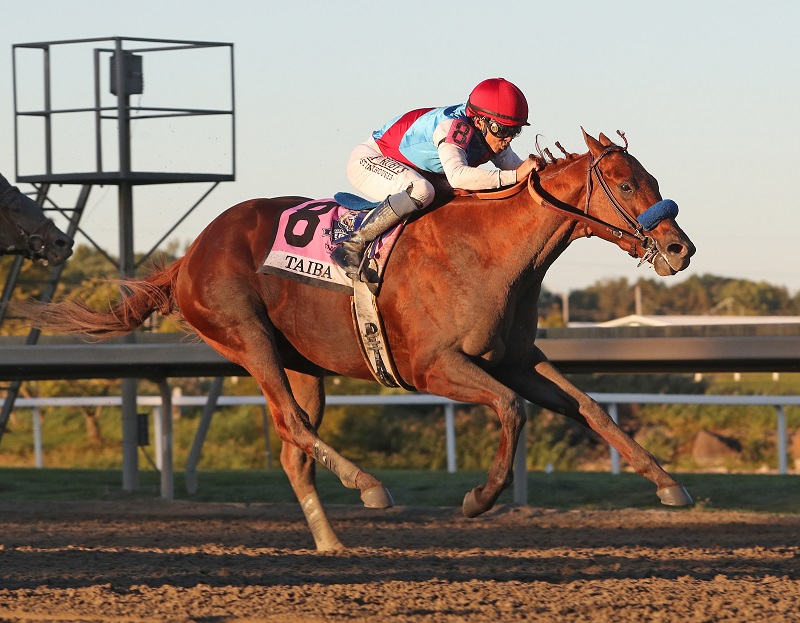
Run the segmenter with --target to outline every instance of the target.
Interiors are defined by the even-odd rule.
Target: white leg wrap
[[[321,551],[343,549],[344,547],[333,530],[325,514],[317,493],[311,493],[302,500],[301,506],[311,531],[316,544],[317,550]]]
[[[343,484],[349,488],[357,488],[356,479],[361,470],[341,455],[328,445],[320,440],[314,443],[313,451],[315,459],[338,476]]]

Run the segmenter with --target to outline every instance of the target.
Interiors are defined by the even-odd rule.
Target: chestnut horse
[[[550,163],[520,192],[491,202],[463,195],[409,221],[393,250],[378,301],[395,366],[403,382],[416,390],[493,408],[502,424],[499,445],[485,483],[466,494],[462,511],[470,518],[489,510],[512,480],[513,457],[526,416],[525,400],[571,418],[591,428],[617,449],[638,473],[654,482],[663,504],[691,505],[689,494],[595,402],[561,375],[535,344],[538,300],[546,271],[574,239],[598,234],[651,263],[659,275],[671,275],[686,268],[696,248],[675,222],[674,212],[643,228],[636,220],[654,204],[662,204],[657,182],[627,150],[603,136],[595,139],[583,132],[590,152],[554,160],[548,151]],[[333,471],[347,487],[359,489],[366,507],[389,507],[393,500],[382,484],[323,441],[317,434],[324,408],[323,376],[333,374],[373,380],[354,331],[349,295],[257,272],[282,211],[307,199],[285,197],[245,201],[221,214],[195,240],[184,257],[144,279],[123,282],[128,295],[110,312],[92,312],[76,301],[40,307],[35,323],[46,329],[109,337],[135,330],[152,312],[179,313],[214,350],[244,367],[261,386],[283,445],[281,461],[304,512],[319,550],[342,548],[319,502],[314,477],[314,459]]]
[[[9,183],[7,179],[0,174],[0,255],[20,255],[33,260],[41,260],[46,264],[60,265],[72,254],[73,241],[70,236],[60,231],[51,220],[46,217],[37,203]]]

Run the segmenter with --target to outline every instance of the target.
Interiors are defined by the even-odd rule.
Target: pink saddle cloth
[[[275,275],[308,284],[349,294],[353,292],[353,283],[341,267],[331,260],[330,254],[341,239],[349,236],[360,224],[368,212],[349,210],[331,198],[308,201],[286,210],[281,214],[272,243],[257,272]],[[403,222],[377,238],[366,250],[371,268],[382,278],[391,251],[403,227]]]

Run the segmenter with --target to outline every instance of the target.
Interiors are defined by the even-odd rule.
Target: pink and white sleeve
[[[443,141],[449,131],[452,121],[446,121],[439,125],[434,133],[434,140],[438,145],[438,151],[444,174],[452,187],[468,190],[478,190],[498,188],[516,183],[516,170],[484,169],[468,165],[466,151],[452,142]]]

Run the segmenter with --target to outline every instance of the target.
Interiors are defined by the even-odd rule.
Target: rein
[[[603,158],[610,153],[615,152],[627,152],[627,147],[622,147],[615,145],[609,145],[590,165],[587,173],[586,194],[586,202],[585,213],[588,214],[591,196],[593,188],[592,177],[593,173],[612,206],[618,214],[627,224],[633,231],[633,236],[644,242],[646,237],[641,233],[641,227],[638,223],[616,199],[601,172],[598,165]]]
[[[617,200],[604,178],[598,166],[601,160],[607,155],[614,152],[627,152],[627,140],[625,147],[610,145],[591,162],[587,171],[586,194],[586,203],[584,211],[567,204],[560,206],[546,200],[535,187],[533,173],[529,176],[527,185],[529,193],[536,203],[547,209],[587,225],[587,237],[594,235],[616,244],[631,256],[640,258],[640,263],[651,262],[658,252],[655,241],[642,233],[642,227]],[[593,216],[589,213],[594,177],[615,210],[630,229],[630,231],[617,227],[608,222]]]
[[[528,189],[531,196],[538,204],[569,219],[578,221],[588,226],[589,230],[589,237],[593,234],[603,239],[614,243],[634,257],[643,255],[644,251],[641,238],[625,230],[615,227],[607,222],[585,213],[572,206],[567,205],[563,207],[554,204],[546,200],[534,187],[533,176],[528,179]]]
[[[537,188],[534,179],[539,180],[538,176],[532,172],[527,181],[523,180],[512,186],[498,190],[482,191],[466,191],[455,188],[454,193],[460,196],[471,196],[485,200],[496,200],[508,198],[521,192],[526,185],[531,196],[537,204],[566,218],[580,222],[587,226],[587,237],[594,235],[615,244],[632,256],[640,258],[639,266],[646,262],[652,264],[653,260],[658,254],[657,246],[653,238],[645,235],[642,231],[651,229],[665,218],[674,217],[677,213],[677,206],[669,200],[663,200],[655,204],[639,217],[652,216],[653,220],[647,225],[635,218],[617,200],[599,168],[600,161],[611,152],[627,152],[627,140],[623,132],[618,132],[625,142],[625,146],[609,145],[591,162],[587,170],[586,193],[585,207],[583,211],[568,204],[558,205],[545,199]],[[621,228],[589,214],[590,203],[595,178],[615,211],[625,223],[628,229]]]

